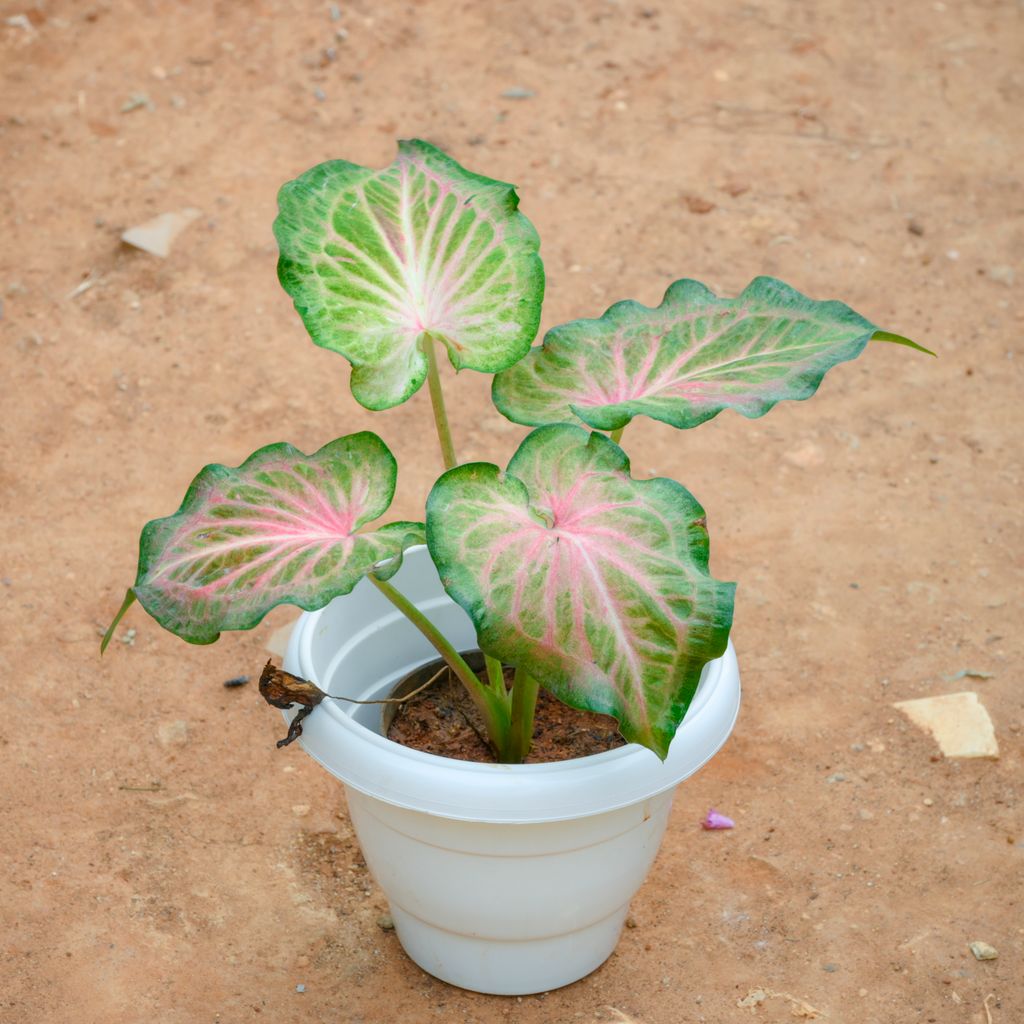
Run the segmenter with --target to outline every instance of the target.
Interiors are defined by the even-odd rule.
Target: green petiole
[[[509,742],[510,723],[508,702],[493,689],[481,681],[454,647],[417,607],[389,583],[380,580],[370,573],[368,578],[384,595],[427,639],[441,655],[456,676],[463,684],[484,720],[488,734],[495,746],[498,756],[503,760],[503,752],[507,750]]]

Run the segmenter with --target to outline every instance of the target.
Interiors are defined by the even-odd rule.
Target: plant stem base
[[[446,672],[444,661],[437,659],[420,667],[400,681],[391,693],[392,698],[420,690],[408,703],[383,705],[381,734],[407,747],[439,756],[482,763],[496,763],[495,753],[487,743],[485,726],[472,701],[457,678]],[[614,718],[569,707],[542,691],[537,698],[528,763],[556,762],[596,754],[625,745]],[[470,668],[480,674],[484,671],[484,656],[478,651],[462,651],[462,656]],[[505,669],[505,683],[511,683],[513,669]],[[422,687],[431,680],[431,685],[424,691]]]

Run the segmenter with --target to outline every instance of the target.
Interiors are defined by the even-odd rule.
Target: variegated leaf
[[[484,462],[459,466],[445,473],[433,488],[427,504],[427,542],[447,592],[469,613],[477,628],[480,645],[487,653],[525,669],[566,704],[616,716],[624,736],[664,756],[695,690],[704,664],[724,652],[731,621],[735,585],[714,580],[708,573],[708,537],[702,508],[683,486],[669,479],[633,480],[625,453],[605,436],[562,423],[534,430],[524,441],[504,472]]]
[[[427,334],[446,346],[453,366],[492,373],[512,365],[530,349],[539,321],[545,281],[537,234],[529,220],[517,211],[518,199],[513,186],[468,171],[438,149],[420,140],[400,142],[397,160],[380,172],[342,161],[322,163],[281,188],[275,232],[280,249],[279,277],[316,344],[343,354],[353,365],[351,385],[355,398],[369,409],[384,409],[405,401],[422,385],[428,370],[421,340]]]
[[[493,380],[493,400],[500,411],[512,421],[530,425],[581,420],[592,427],[609,431],[625,426],[634,416],[645,415],[680,428],[695,427],[729,407],[752,419],[763,415],[779,401],[806,399],[815,393],[825,373],[837,363],[857,357],[873,337],[928,351],[905,338],[882,331],[840,301],[813,301],[777,279],[758,277],[735,299],[719,298],[697,281],[681,280],[671,285],[657,309],[628,300],[611,306],[599,320],[575,320],[548,331],[542,345]]]
[[[259,449],[236,469],[216,464],[205,467],[193,481],[177,514],[148,523],[142,532],[138,573],[133,589],[142,606],[164,627],[195,644],[213,643],[222,630],[252,629],[276,605],[287,602],[311,611],[322,607],[336,596],[347,593],[370,571],[385,580],[400,567],[404,549],[423,540],[423,524],[396,521],[371,532],[358,532],[388,509],[394,493],[397,468],[391,452],[377,435],[364,431],[335,440],[309,456],[284,442]]]

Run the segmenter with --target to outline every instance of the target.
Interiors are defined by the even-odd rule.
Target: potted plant
[[[388,410],[427,384],[445,470],[427,497],[424,522],[379,522],[392,501],[397,469],[394,455],[374,432],[351,433],[307,456],[285,442],[261,448],[236,468],[210,464],[196,476],[176,514],[149,522],[142,531],[137,575],[102,645],[136,599],[163,626],[191,643],[212,644],[225,629],[250,629],[281,602],[307,610],[292,634],[284,673],[268,668],[260,690],[292,719],[289,734],[346,784],[350,810],[368,864],[388,897],[400,940],[415,961],[444,980],[487,993],[524,994],[568,984],[598,966],[613,950],[631,898],[655,857],[676,785],[711,757],[730,733],[739,702],[739,675],[729,638],[735,586],[710,576],[705,512],[684,486],[668,478],[635,479],[620,441],[632,417],[643,415],[685,430],[728,408],[758,418],[783,399],[807,399],[833,365],[858,356],[872,339],[921,347],[880,329],[841,303],[813,301],[777,280],[758,277],[736,298],[720,298],[694,280],[676,281],[657,308],[619,301],[600,317],[556,326],[533,348],[545,285],[538,238],[510,185],[472,173],[426,142],[410,141],[383,172],[336,160],[321,164],[281,188],[275,232],[280,248],[279,277],[314,341],[350,360],[352,393],[368,410]],[[413,750],[384,737],[377,702],[395,701],[394,686],[437,655],[463,687],[495,762],[475,763]],[[438,370],[441,351],[458,368],[493,374],[493,402],[510,421],[533,427],[505,467],[457,462]],[[627,745],[591,756],[541,764],[521,764],[529,753],[539,690],[571,708],[613,716]],[[467,650],[483,651],[476,670]]]

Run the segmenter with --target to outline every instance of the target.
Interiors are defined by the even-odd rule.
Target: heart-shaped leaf
[[[280,250],[279,277],[316,344],[343,354],[353,365],[351,388],[358,402],[375,411],[403,403],[422,385],[428,370],[420,339],[427,334],[446,345],[453,366],[492,373],[512,365],[530,349],[539,321],[545,283],[538,236],[530,221],[517,211],[518,199],[513,186],[468,171],[438,149],[420,140],[400,142],[398,158],[381,172],[340,161],[322,163],[281,188],[275,231]]]
[[[703,509],[683,486],[669,479],[633,480],[625,452],[604,436],[562,423],[534,430],[523,442],[504,473],[489,463],[466,464],[448,471],[435,484],[427,503],[427,542],[447,591],[473,618],[483,651],[524,669],[567,705],[616,716],[624,736],[664,756],[697,686],[703,664],[724,653],[731,622],[735,584],[719,582],[708,574],[708,539]]]
[[[830,367],[858,356],[873,337],[928,351],[910,340],[883,331],[839,301],[813,301],[777,279],[758,277],[735,299],[719,298],[697,281],[681,280],[671,285],[657,309],[628,300],[611,306],[599,320],[576,320],[554,328],[523,361],[494,377],[493,398],[498,409],[512,421],[529,425],[580,420],[597,429],[614,430],[626,426],[634,416],[645,415],[680,428],[692,428],[729,407],[752,419],[763,415],[779,401],[809,399]]]
[[[287,602],[309,611],[324,607],[333,597],[348,593],[368,572],[386,580],[400,568],[403,550],[424,540],[422,523],[394,522],[369,533],[356,532],[386,512],[393,498],[397,469],[393,455],[377,434],[363,432],[336,439],[309,457],[286,442],[260,448],[236,469],[216,464],[205,467],[193,481],[177,514],[147,523],[141,536],[138,574],[133,589],[140,603],[163,626],[191,643],[212,644],[223,630],[251,629],[276,605]]]

